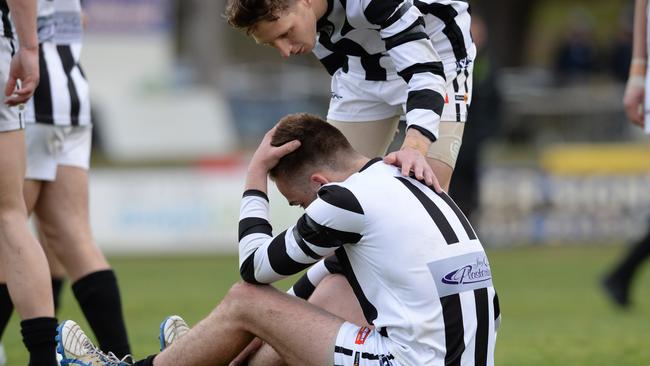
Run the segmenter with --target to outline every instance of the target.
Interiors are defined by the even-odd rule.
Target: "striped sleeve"
[[[429,39],[424,27],[424,18],[419,9],[407,0],[364,0],[364,14],[370,23],[379,26],[380,37],[384,40],[386,49],[395,66],[398,73],[408,84],[408,93],[406,105],[406,120],[408,128],[415,128],[432,141],[436,140],[445,99],[445,88],[446,80],[443,66],[440,58]]]
[[[318,262],[308,269],[301,277],[288,291],[289,294],[307,300],[313,293],[320,282],[327,276],[331,274],[342,274],[343,272],[338,260],[335,255],[332,255]]]
[[[295,224],[273,238],[268,220],[268,199],[264,196],[255,193],[260,191],[248,191],[244,194],[240,215],[240,231],[239,249],[240,273],[244,281],[259,284],[268,284],[302,271],[345,244],[355,244],[361,240],[364,222],[363,209],[351,191],[339,185],[327,185],[320,189],[317,198]]]

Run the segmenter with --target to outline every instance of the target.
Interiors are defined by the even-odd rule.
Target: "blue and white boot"
[[[176,315],[172,315],[163,320],[160,326],[159,331],[160,350],[162,351],[174,342],[185,335],[190,329],[186,322],[180,316]]]
[[[127,356],[122,360],[118,359],[113,353],[106,354],[99,350],[89,339],[77,323],[71,320],[67,320],[58,325],[56,339],[57,345],[56,349],[57,353],[57,358],[62,366],[131,366],[125,360],[131,357]]]

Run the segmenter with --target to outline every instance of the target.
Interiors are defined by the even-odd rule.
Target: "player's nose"
[[[287,42],[283,42],[277,41],[274,46],[280,52],[281,56],[286,58],[292,55],[292,49],[291,45]]]

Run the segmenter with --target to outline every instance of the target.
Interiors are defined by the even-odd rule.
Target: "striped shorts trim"
[[[360,327],[354,324],[346,322],[341,327],[337,336],[334,354],[334,366],[400,366],[388,349],[389,339],[380,335],[379,332],[366,327]]]

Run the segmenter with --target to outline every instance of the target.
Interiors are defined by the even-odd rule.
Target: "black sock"
[[[5,330],[11,317],[13,310],[14,306],[9,294],[7,286],[5,283],[1,283],[0,286],[0,340]]]
[[[640,240],[639,242],[635,243],[625,256],[621,263],[618,265],[613,273],[614,277],[628,284],[630,282],[639,266],[650,254],[650,229],[645,237]]]
[[[30,356],[29,366],[54,366],[58,365],[55,350],[56,344],[55,340],[57,324],[57,319],[48,317],[40,317],[31,319],[23,320],[20,325],[24,343],[29,352]]]
[[[83,312],[99,343],[100,349],[106,352],[113,352],[119,359],[131,353],[127,336],[121,304],[120,294],[116,278],[113,271],[109,269],[91,273],[80,279],[72,285],[73,292]]]
[[[131,366],[153,366],[153,361],[156,356],[157,355],[151,355],[144,359],[136,362]]]
[[[56,314],[60,308],[60,297],[62,289],[65,279],[64,277],[54,277],[53,276],[52,281],[53,296],[55,311]]]

